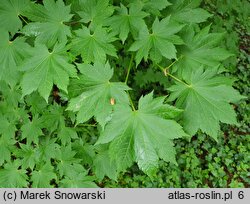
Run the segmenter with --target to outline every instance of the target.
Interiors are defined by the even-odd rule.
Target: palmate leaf
[[[23,144],[19,143],[20,147],[20,149],[15,149],[14,155],[18,158],[20,159],[22,168],[24,169],[31,168],[29,169],[33,170],[37,162],[38,164],[39,160],[39,152],[37,151],[38,149],[33,147],[32,145]]]
[[[124,44],[124,42],[127,38],[130,31],[133,35],[136,35],[140,30],[142,28],[146,26],[145,21],[142,19],[147,16],[148,16],[148,14],[142,11],[140,6],[136,6],[136,5],[129,8],[129,13],[127,8],[122,4],[120,5],[121,6],[116,8],[117,12],[117,14],[112,16],[107,20],[107,24],[110,25],[114,32],[118,32],[119,33],[119,37],[122,41]]]
[[[159,12],[168,6],[172,5],[171,4],[168,0],[131,0],[127,0],[130,5],[130,7],[140,6],[141,7],[146,11],[155,15],[159,16],[162,14]]]
[[[106,24],[107,19],[111,16],[114,10],[113,6],[109,5],[109,0],[82,0],[84,1],[80,1],[80,3],[81,11],[77,12],[81,18],[81,22],[88,23],[90,22],[90,27],[93,28],[97,27],[98,26]]]
[[[69,105],[67,109],[72,111],[77,112],[77,123],[82,123],[87,121],[93,116],[95,116],[96,120],[103,128],[110,118],[112,110],[112,105],[110,101],[112,98],[119,104],[128,104],[128,98],[125,90],[129,90],[129,87],[123,83],[119,82],[109,82],[113,74],[113,70],[111,69],[109,64],[104,65],[97,62],[94,66],[86,64],[79,64],[78,67],[82,75],[79,82],[83,88],[82,93],[78,96],[70,100]]]
[[[160,21],[156,18],[152,26],[152,33],[149,33],[148,29],[145,27],[142,29],[137,40],[133,43],[129,49],[129,51],[137,51],[135,59],[136,59],[136,64],[138,65],[144,57],[144,60],[147,60],[149,55],[151,60],[157,63],[161,61],[163,56],[164,57],[168,59],[176,58],[176,52],[177,52],[175,47],[174,44],[182,44],[183,42],[181,38],[177,35],[174,35],[181,30],[183,26],[175,22],[172,22],[169,17],[165,18]]]
[[[39,155],[39,160],[42,161],[46,162],[52,160],[50,159],[54,159],[58,157],[60,147],[59,144],[56,143],[56,138],[51,139],[47,136],[48,137],[41,137],[39,144],[37,147],[37,151]]]
[[[47,110],[43,110],[43,114],[42,115],[39,119],[43,128],[45,128],[52,133],[54,131],[58,129],[59,130],[63,129],[65,126],[65,118],[63,114],[65,108],[56,103],[55,104],[51,104],[45,109]],[[60,138],[61,137],[57,138],[60,139]]]
[[[68,127],[61,127],[59,132],[58,134],[58,138],[61,142],[61,143],[64,147],[66,144],[70,144],[71,143],[71,139],[75,139],[79,137],[78,136],[76,130],[72,128]]]
[[[98,187],[94,182],[94,178],[90,176],[87,176],[80,174],[78,176],[73,178],[69,178],[67,177],[61,180],[59,186],[62,188],[98,188]]]
[[[87,172],[82,165],[78,164],[73,164],[71,167],[71,171],[69,175],[64,176],[64,177],[61,181],[60,180],[59,187],[64,188],[94,188],[99,187],[92,181],[94,181],[94,177],[86,175],[88,174],[88,170]]]
[[[28,6],[30,1],[28,0],[5,0],[0,2],[0,28],[3,29],[4,29],[14,34],[20,29],[22,28],[22,22],[19,17],[21,14],[22,16]]]
[[[0,165],[2,165],[5,161],[9,162],[11,158],[11,151],[9,147],[11,146],[13,147],[15,143],[15,141],[8,138],[3,138],[5,137],[0,136],[0,156],[1,154],[0,161]]]
[[[3,169],[0,169],[0,187],[3,188],[21,188],[28,187],[28,177],[26,174],[26,170],[22,169],[20,169],[21,163],[21,161],[19,160],[15,160],[14,162],[10,162],[6,164],[5,164]]]
[[[221,76],[217,76],[217,72],[210,70],[206,70],[204,73],[202,69],[198,69],[183,79],[190,85],[186,85],[182,83],[176,82],[176,85],[171,86],[169,89],[172,93],[169,98],[170,101],[176,100],[176,106],[184,110],[182,120],[184,128],[190,135],[194,135],[199,129],[211,136],[216,140],[219,129],[219,122],[230,124],[237,124],[236,115],[232,107],[228,102],[235,102],[243,98],[236,90],[232,88],[227,78]]]
[[[18,81],[20,77],[20,73],[18,70],[17,65],[21,63],[24,58],[29,56],[28,51],[30,47],[26,42],[25,44],[25,39],[19,37],[12,41],[9,40],[9,35],[7,31],[5,30],[0,30],[0,40],[1,38],[0,45],[0,62],[1,60],[0,69],[0,80],[2,80],[9,84],[9,85],[14,86]]]
[[[70,12],[70,6],[65,6],[62,0],[56,0],[58,1],[50,0],[43,0],[43,6],[39,4],[32,4],[29,9],[25,12],[25,16],[26,16],[31,20],[35,22],[29,24],[24,27],[22,31],[25,35],[29,36],[33,36],[37,37],[37,42],[41,43],[45,43],[49,47],[53,46],[57,41],[62,42],[66,41],[67,37],[71,37],[71,32],[70,27],[63,23],[70,21],[73,15]]]
[[[0,110],[1,115],[0,116],[0,133],[1,137],[5,138],[7,140],[11,140],[8,142],[11,142],[12,138],[14,141],[15,137],[15,134],[16,130],[17,130],[15,125],[15,121],[9,120],[8,118],[11,114],[8,109],[8,114],[3,114],[1,110],[3,108],[9,108],[5,106],[5,107],[0,106],[1,109]],[[12,117],[11,118],[12,120]]]
[[[201,8],[198,8],[201,2],[201,0],[192,0],[194,1],[186,0],[174,0],[172,5],[166,10],[166,13],[171,15],[171,18],[179,22],[184,23],[198,23],[205,22],[207,19],[208,18],[212,16],[212,15],[205,10]]]
[[[53,166],[49,163],[45,163],[45,164],[39,166],[36,170],[32,171],[31,175],[32,187],[35,188],[46,188],[53,187],[50,183],[52,179],[57,179],[57,177],[54,171],[54,170]]]
[[[91,32],[89,28],[83,27],[82,29],[75,31],[76,33],[76,37],[72,39],[72,43],[70,44],[70,48],[71,52],[75,55],[77,55],[81,54],[82,60],[86,63],[94,62],[98,62],[105,63],[106,59],[106,55],[117,57],[115,47],[110,43],[116,40],[115,36],[114,38],[114,33],[108,33],[106,29],[99,26],[94,30],[93,34],[91,34]]]
[[[39,136],[43,135],[43,133],[40,126],[41,126],[39,121],[37,117],[33,117],[32,121],[30,121],[26,123],[21,127],[22,135],[22,139],[26,138],[27,140],[27,144],[31,144],[33,142],[34,144],[38,144],[39,138]]]
[[[189,29],[184,33],[185,37],[183,38],[188,49],[183,49],[182,54],[183,55],[174,66],[174,71],[178,71],[179,74],[186,75],[204,65],[206,68],[215,68],[219,66],[221,62],[231,56],[233,55],[223,48],[217,46],[222,41],[224,34],[222,33],[209,33],[210,26],[208,26],[203,29],[196,35]]]
[[[59,153],[58,151],[57,160],[58,160],[57,169],[59,172],[59,174],[62,178],[64,175],[68,176],[72,176],[74,174],[73,169],[73,164],[81,163],[79,162],[83,159],[79,159],[75,158],[75,156],[76,152],[72,150],[70,145],[69,145],[65,147],[61,147]]]
[[[95,150],[93,145],[85,142],[85,139],[79,138],[78,140],[74,140],[74,142],[72,144],[72,148],[76,153],[75,157],[80,159],[85,158],[80,162],[84,165],[91,165],[95,156]],[[94,136],[94,133],[93,134]]]
[[[175,110],[167,105],[163,104],[164,100],[164,97],[153,99],[153,93],[140,98],[138,110],[132,111],[129,106],[116,105],[111,121],[107,125],[101,135],[96,144],[102,144],[110,142],[109,151],[111,159],[115,161],[118,171],[122,171],[133,164],[134,161],[136,161],[140,169],[150,176],[152,176],[157,168],[159,158],[175,163],[175,152],[172,140],[186,135],[179,124],[167,116],[169,112],[174,112]],[[179,110],[175,111],[179,113]]]
[[[110,158],[109,151],[107,150],[104,151],[101,151],[97,154],[93,160],[93,170],[96,176],[99,180],[101,180],[106,176],[108,176],[110,179],[117,180],[118,173],[116,170],[116,165],[113,160],[112,162]]]
[[[24,96],[29,94],[37,90],[42,97],[48,102],[48,98],[50,94],[53,84],[56,84],[59,88],[67,93],[67,87],[69,83],[69,77],[76,77],[76,71],[73,65],[68,62],[65,48],[65,44],[55,44],[53,51],[50,52],[46,46],[40,44],[36,44],[32,51],[32,57],[29,58],[20,65],[20,70],[25,72],[23,78],[21,82],[22,91]]]
[[[70,146],[66,146],[61,148],[57,157],[57,163],[58,161],[57,167],[57,171],[58,169],[60,177],[62,178],[59,184],[60,187],[66,187],[77,188],[81,187],[84,188],[97,187],[95,183],[93,181],[93,177],[87,176],[88,172],[82,165],[81,161],[85,159],[83,156],[81,159],[76,158],[75,154],[78,152],[72,150]]]

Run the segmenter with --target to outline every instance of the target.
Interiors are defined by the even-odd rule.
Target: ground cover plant
[[[227,33],[220,30],[220,18],[211,23],[218,11],[212,7],[217,4],[212,1],[166,0],[125,0],[121,1],[97,0],[45,0],[41,1],[19,0],[1,0],[0,9],[0,147],[0,187],[173,187],[249,187],[249,129],[247,121],[250,116],[242,114],[247,108],[248,81],[244,77],[248,57],[242,57],[242,75],[233,78],[229,71],[237,73],[235,59],[239,54],[235,44],[221,45],[222,41],[227,39]],[[245,19],[247,15],[239,15],[238,21]],[[237,117],[235,110],[240,113],[242,118]],[[236,167],[239,174],[233,175]],[[227,13],[236,11],[227,9]],[[249,54],[244,48],[245,56]],[[240,14],[242,9],[235,10]],[[222,123],[223,134],[220,129]]]

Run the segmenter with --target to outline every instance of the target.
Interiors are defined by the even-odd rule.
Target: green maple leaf
[[[65,147],[61,147],[61,148],[57,156],[58,164],[57,163],[57,168],[61,177],[63,177],[63,175],[70,176],[73,174],[72,169],[72,164],[77,163],[78,163],[82,160],[74,157],[76,153],[76,152],[71,150],[71,146],[67,146]]]
[[[111,161],[110,156],[108,151],[106,150],[107,151],[102,151],[97,154],[93,160],[93,169],[96,176],[99,180],[102,180],[106,175],[111,179],[116,180],[118,175],[118,173],[116,170],[116,166],[114,162],[115,161]]]
[[[13,162],[5,164],[3,169],[0,169],[0,187],[5,188],[21,188],[28,187],[28,184],[27,179],[28,181],[28,177],[26,174],[26,170],[22,169],[20,169],[21,164],[20,160],[16,160]]]
[[[62,127],[59,132],[58,134],[58,138],[61,142],[64,147],[66,144],[70,144],[71,143],[71,139],[75,139],[78,138],[77,131],[76,133],[75,129],[68,127]]]
[[[104,25],[106,20],[111,16],[114,10],[113,8],[114,7],[109,5],[109,0],[93,0],[89,1],[89,0],[80,1],[81,11],[77,12],[82,19],[81,18],[81,22],[88,23],[90,22],[90,27],[93,28],[102,25]]]
[[[129,90],[129,87],[123,83],[117,82],[109,82],[113,74],[113,69],[111,69],[109,64],[104,65],[97,62],[94,66],[86,64],[79,64],[78,67],[82,75],[80,78],[81,87],[83,87],[82,92],[80,95],[70,100],[69,105],[67,109],[72,111],[77,112],[77,123],[81,123],[85,122],[91,118],[91,117],[95,116],[97,121],[104,127],[110,117],[112,110],[112,105],[110,101],[113,97],[117,104],[128,104],[128,98],[125,90]]]
[[[136,64],[138,65],[141,61],[143,57],[145,61],[146,59],[147,61],[149,54],[151,60],[156,62],[157,63],[161,61],[163,56],[164,57],[168,59],[176,58],[176,52],[177,52],[175,47],[174,44],[181,44],[183,43],[180,37],[176,35],[175,34],[181,30],[183,26],[178,24],[178,23],[170,21],[170,17],[166,18],[165,18],[160,21],[156,18],[152,26],[152,33],[149,33],[147,28],[145,27],[143,28],[139,34],[138,40],[137,40],[133,43],[129,49],[129,51],[137,51],[135,59],[136,59]]]
[[[104,63],[106,60],[106,55],[117,57],[115,47],[110,43],[116,40],[116,38],[114,38],[114,33],[108,33],[106,29],[99,26],[94,30],[93,34],[91,34],[90,29],[85,27],[79,30],[75,31],[76,33],[76,37],[72,39],[72,43],[70,44],[70,48],[71,52],[75,55],[77,55],[81,54],[82,59],[85,63],[96,62],[100,62]]]
[[[33,93],[25,98],[25,101],[28,107],[30,107],[29,109],[32,114],[32,115],[36,115],[39,114],[44,113],[44,111],[47,107],[48,105],[44,99],[36,92]]]
[[[8,138],[6,138],[2,136],[0,136],[0,156],[1,154],[0,161],[0,165],[2,165],[5,161],[10,162],[11,156],[11,152],[10,148],[11,146],[14,147],[15,141]]]
[[[176,99],[176,106],[184,109],[182,119],[184,128],[190,135],[194,135],[199,129],[211,136],[216,140],[219,129],[219,122],[230,124],[237,124],[236,115],[232,107],[228,102],[235,102],[243,98],[236,90],[232,88],[229,82],[226,77],[217,76],[217,72],[210,70],[206,70],[204,73],[202,69],[198,69],[192,73],[184,79],[189,85],[185,85],[184,83],[177,82],[176,85],[171,86],[169,89],[172,93],[168,99],[172,101]]]
[[[60,130],[60,129],[65,127],[65,118],[63,114],[63,113],[65,109],[61,106],[56,103],[52,105],[51,104],[44,110],[42,116],[38,119],[41,121],[41,125],[44,129],[45,128],[51,132],[52,132],[58,129]]]
[[[94,156],[95,158],[95,153],[94,146],[87,143],[82,139],[77,139],[79,140],[75,140],[73,144],[72,142],[72,149],[76,152],[77,152],[75,157],[78,158],[84,158],[81,163],[84,165],[91,165],[93,162]]]
[[[2,105],[4,104],[12,108],[14,107],[18,107],[19,102],[23,102],[21,98],[21,92],[18,86],[16,86],[12,87],[11,85],[6,83],[6,82],[0,80],[0,90],[1,94],[4,99],[4,103],[2,103]],[[5,112],[4,108],[3,110],[3,114]]]
[[[13,87],[18,81],[20,77],[20,73],[18,70],[17,65],[18,65],[22,62],[24,58],[29,56],[28,53],[28,49],[29,51],[30,47],[26,42],[25,44],[25,39],[19,37],[12,41],[9,40],[9,35],[7,31],[5,30],[0,30],[0,39],[1,37],[0,46],[0,62],[1,60],[0,69],[0,80],[4,81]]]
[[[54,170],[53,166],[49,163],[44,163],[46,164],[40,165],[37,169],[37,170],[32,171],[31,175],[32,187],[35,188],[46,188],[53,187],[50,183],[52,179],[57,179],[57,177],[54,171]]]
[[[174,66],[174,70],[176,70],[180,73],[184,75],[202,66],[209,68],[215,68],[219,66],[221,62],[231,56],[233,55],[223,48],[218,47],[223,38],[224,34],[220,33],[209,33],[210,26],[207,26],[194,36],[192,31],[188,30],[188,32],[184,34],[185,36],[184,40],[187,47],[187,49],[183,49],[182,56]]]
[[[118,171],[121,171],[132,165],[134,161],[136,161],[140,169],[152,177],[158,166],[158,158],[175,163],[175,151],[172,140],[186,135],[183,131],[181,126],[176,122],[174,120],[168,119],[168,112],[173,112],[173,109],[169,110],[169,105],[165,106],[163,97],[159,98],[153,99],[153,93],[150,94],[140,98],[138,110],[132,111],[130,107],[124,105],[122,106],[117,105],[115,108],[112,119],[107,125],[101,135],[96,144],[102,144],[110,142],[109,151],[111,159],[115,161]]]
[[[94,188],[99,187],[93,182],[94,178],[92,177],[87,175],[88,172],[84,169],[82,165],[78,164],[73,164],[71,168],[71,174],[66,176],[61,180],[60,179],[59,187],[68,188]]]
[[[69,83],[69,77],[76,77],[76,70],[72,64],[68,63],[66,55],[65,44],[56,44],[52,52],[50,52],[46,46],[41,44],[37,44],[32,51],[32,57],[29,58],[20,65],[20,70],[25,72],[21,83],[23,94],[23,96],[27,95],[37,90],[42,97],[48,102],[48,98],[50,94],[53,84],[55,84],[61,89],[67,93],[67,87]]]
[[[27,144],[31,144],[33,142],[34,144],[38,144],[39,140],[39,136],[43,135],[43,133],[40,126],[40,122],[37,117],[33,117],[32,121],[30,121],[26,123],[21,127],[22,135],[22,139],[26,138],[27,140]]]
[[[24,169],[31,168],[31,170],[33,170],[37,162],[38,164],[39,160],[39,155],[37,149],[32,147],[31,145],[23,144],[19,143],[21,149],[15,149],[14,155],[18,157],[16,158],[20,158],[22,168]]]
[[[46,162],[52,158],[54,159],[58,157],[58,153],[60,148],[59,148],[60,146],[56,143],[56,139],[55,138],[51,139],[48,137],[41,137],[38,147],[38,151],[40,162],[41,160],[45,162]]]
[[[15,135],[16,130],[17,130],[15,125],[15,121],[9,120],[10,113],[9,112],[7,116],[7,113],[5,116],[4,114],[0,115],[0,133],[5,139],[9,139],[9,140],[13,139],[14,141]],[[0,110],[1,112],[2,107],[0,106],[1,109]]]
[[[30,23],[24,27],[22,31],[25,35],[29,36],[33,36],[37,37],[36,41],[42,44],[45,43],[50,47],[54,45],[57,41],[62,42],[66,41],[67,37],[71,37],[71,32],[70,27],[63,23],[70,21],[73,15],[70,12],[70,6],[65,6],[62,0],[55,1],[53,0],[43,0],[43,6],[40,4],[32,4],[29,9],[25,14],[29,19],[37,22]]]
[[[60,185],[61,188],[98,188],[98,186],[92,181],[94,180],[93,177],[90,177],[84,176],[80,174],[81,175],[79,175],[75,178],[65,178],[61,180],[59,185]]]
[[[113,31],[117,31],[119,33],[119,37],[122,41],[124,43],[128,36],[129,32],[131,32],[134,36],[139,32],[141,28],[145,27],[146,25],[143,19],[145,17],[149,15],[141,10],[141,7],[136,6],[136,5],[130,8],[128,13],[128,9],[122,4],[120,6],[116,8],[117,12],[117,14],[112,16],[108,19],[107,24],[110,25],[113,30]]]
[[[22,22],[19,17],[21,14],[22,16],[28,6],[30,1],[28,0],[17,0],[19,1],[13,0],[3,0],[5,1],[1,1],[0,8],[0,27],[12,33],[13,34],[17,32],[18,30],[22,28]]]
[[[144,10],[155,15],[159,16],[161,15],[160,11],[164,9],[168,6],[173,5],[167,0],[132,0],[132,4],[130,0],[129,2],[130,8],[131,7],[138,6],[138,5],[144,9],[142,10]]]
[[[210,13],[205,10],[201,8],[196,8],[200,5],[201,1],[199,0],[192,1],[188,0],[177,0],[173,2],[172,6],[170,6],[166,12],[169,16],[169,13],[173,19],[179,22],[186,23],[198,23],[205,22],[207,19],[208,18],[212,16]]]

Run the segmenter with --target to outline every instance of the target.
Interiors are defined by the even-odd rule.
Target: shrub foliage
[[[189,139],[198,132],[203,133],[218,141],[221,123],[237,125],[236,115],[232,104],[244,98],[232,87],[234,79],[224,74],[227,68],[222,63],[233,55],[219,44],[224,38],[224,33],[211,33],[207,21],[212,15],[200,7],[201,0],[185,0],[130,0],[114,1],[104,0],[45,0],[41,1],[19,0],[5,0],[0,3],[0,57],[1,61],[0,72],[0,187],[96,187],[95,181],[100,181],[106,176],[115,181],[120,172],[124,172],[135,163],[146,174],[152,178],[163,161],[177,164],[174,140],[178,141]],[[145,83],[151,84],[144,88]]]

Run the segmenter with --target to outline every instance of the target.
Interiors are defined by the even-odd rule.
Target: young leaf
[[[200,4],[201,1],[199,0],[192,1],[188,0],[176,0],[173,5],[169,7],[169,8],[166,12],[172,16],[170,17],[177,21],[183,23],[199,23],[203,22],[207,20],[207,18],[211,17],[212,15],[205,10],[201,8],[197,8]]]
[[[114,32],[118,32],[119,33],[119,37],[122,41],[122,43],[124,43],[128,36],[129,32],[130,32],[135,36],[141,29],[142,28],[146,26],[146,25],[143,19],[145,17],[149,15],[141,10],[141,7],[135,5],[135,6],[130,7],[129,11],[129,13],[127,8],[122,4],[118,7],[116,9],[118,13],[117,15],[114,15],[107,20],[107,24],[110,25]]]
[[[0,80],[2,80],[9,84],[9,85],[13,86],[19,81],[20,77],[20,73],[18,70],[17,65],[21,63],[25,57],[28,57],[28,51],[30,47],[26,42],[25,44],[25,39],[19,37],[12,41],[9,40],[9,35],[7,31],[5,30],[0,30],[0,40],[1,38],[0,45],[0,62],[1,60],[0,69]]]
[[[32,4],[29,9],[25,14],[29,19],[37,22],[30,23],[23,28],[22,33],[28,36],[35,36],[38,43],[45,43],[49,47],[53,46],[57,41],[61,42],[65,42],[67,40],[67,36],[70,37],[71,33],[70,27],[64,24],[64,23],[69,21],[73,16],[70,12],[70,6],[65,6],[62,0],[57,0],[56,2],[53,0],[44,0],[43,3],[44,7],[40,4]]]
[[[48,105],[44,99],[36,92],[33,93],[25,98],[25,101],[28,107],[30,107],[30,109],[29,109],[32,114],[33,115],[37,115],[43,113],[44,113],[44,111],[47,107]]]
[[[40,161],[44,161],[45,162],[50,161],[51,157],[52,158],[54,159],[58,157],[59,147],[59,145],[55,142],[56,140],[55,138],[51,139],[47,136],[48,137],[41,137],[41,139],[38,148],[38,152]]]
[[[153,93],[140,98],[138,111],[133,111],[127,106],[115,106],[114,114],[111,120],[105,128],[96,144],[102,144],[110,142],[109,151],[111,159],[115,161],[118,171],[122,171],[133,164],[135,160],[138,164],[139,168],[151,177],[157,168],[159,158],[175,163],[175,151],[173,147],[173,138],[179,138],[186,135],[179,124],[173,120],[169,119],[164,119],[164,115],[169,111],[169,106],[163,105],[164,98],[158,99],[153,99]],[[156,104],[156,106],[151,106],[151,104]],[[149,107],[153,107],[150,110]]]
[[[13,148],[15,143],[17,142],[13,139],[8,137],[1,136],[0,134],[0,156],[1,154],[0,159],[0,165],[2,165],[5,161],[10,162],[11,156],[11,151],[10,147],[12,147]],[[1,135],[1,130],[0,133]]]
[[[104,65],[97,62],[94,66],[86,64],[79,64],[78,67],[83,75],[80,78],[83,89],[81,95],[71,99],[67,110],[78,112],[77,117],[77,124],[82,123],[87,121],[93,116],[95,116],[97,121],[103,127],[108,121],[110,117],[112,110],[112,105],[109,99],[114,98],[117,104],[128,104],[128,97],[124,90],[129,90],[129,87],[123,83],[117,82],[109,82],[113,74],[113,70],[111,69],[109,64]]]
[[[71,168],[71,173],[70,175],[66,175],[65,178],[60,181],[59,186],[59,187],[66,188],[94,188],[99,187],[93,182],[94,178],[90,176],[87,176],[87,172],[82,165],[78,164],[73,164]]]
[[[69,178],[67,177],[61,180],[59,185],[61,189],[62,188],[98,188],[98,187],[94,182],[94,178],[89,176],[84,176],[86,175],[79,174],[78,176],[73,178]]]
[[[71,146],[67,146],[65,147],[61,147],[59,152],[57,156],[58,164],[57,163],[57,168],[59,172],[59,174],[62,178],[65,175],[70,176],[68,175],[72,175],[72,164],[76,164],[80,162],[83,159],[78,159],[74,157],[76,153],[76,152],[71,150]]]
[[[185,44],[187,47],[188,52],[184,50],[183,55],[174,66],[174,69],[178,71],[178,73],[180,73],[184,75],[188,74],[194,70],[200,68],[198,67],[204,66],[208,68],[215,68],[224,60],[233,55],[226,50],[220,47],[218,47],[218,45],[223,38],[223,34],[221,33],[209,33],[210,26],[207,26],[194,36],[193,37],[192,32],[189,32],[186,37]]]
[[[35,118],[34,116],[33,120],[26,123],[21,127],[22,135],[22,139],[27,138],[27,144],[29,145],[33,142],[34,144],[38,144],[39,140],[39,136],[43,135],[43,133],[40,127],[39,121],[36,116]]]
[[[28,187],[28,181],[27,183],[28,177],[26,174],[26,170],[22,169],[20,169],[21,164],[20,160],[14,160],[16,161],[5,164],[3,169],[0,169],[0,187],[9,188],[21,188]]]
[[[64,128],[65,126],[65,118],[63,114],[63,112],[65,109],[65,108],[55,103],[56,104],[50,105],[44,110],[42,115],[39,119],[42,127],[47,129],[48,131],[52,132],[58,129]]]
[[[47,164],[41,165],[36,169],[38,170],[32,171],[31,175],[32,187],[35,188],[48,188],[53,187],[50,183],[52,179],[57,179],[57,177],[54,171],[54,170],[53,166],[49,163],[45,163]]]
[[[96,62],[100,62],[105,63],[106,59],[106,55],[117,57],[115,47],[110,43],[116,40],[116,38],[114,38],[114,33],[108,33],[106,29],[99,26],[94,30],[94,31],[93,35],[88,28],[84,27],[81,29],[74,32],[76,32],[76,36],[77,37],[73,38],[71,45],[70,43],[70,48],[71,52],[75,55],[77,55],[81,54],[82,59],[85,63]]]
[[[82,19],[80,20],[85,23],[89,23],[90,21],[90,27],[93,28],[98,27],[96,26],[104,25],[106,20],[111,16],[114,10],[113,8],[114,7],[109,5],[109,0],[90,0],[92,1],[87,0],[87,1],[80,1],[81,11],[77,12]]]
[[[19,143],[21,149],[17,149],[14,154],[19,158],[20,158],[22,168],[24,169],[31,168],[29,169],[33,170],[35,166],[39,161],[39,151],[38,153],[37,148],[32,147],[31,145],[23,144]]]
[[[65,44],[55,44],[53,51],[50,52],[46,46],[37,43],[32,52],[32,57],[27,59],[20,67],[20,70],[25,72],[21,83],[23,94],[23,96],[27,95],[37,90],[42,97],[48,102],[48,98],[50,94],[53,84],[55,84],[61,89],[67,93],[67,87],[69,83],[69,77],[76,77],[76,71],[73,65],[68,63],[66,57]]]
[[[20,15],[23,15],[24,12],[28,6],[30,1],[28,0],[17,0],[19,1],[13,0],[3,0],[5,1],[1,1],[0,8],[0,28],[4,29],[14,34],[21,28],[22,28],[22,22],[19,18]]]
[[[58,134],[58,138],[61,142],[64,147],[66,144],[70,144],[71,143],[71,139],[75,139],[78,138],[77,132],[72,128],[68,127],[62,127],[59,132]]]
[[[103,151],[99,153],[98,153],[94,159],[93,162],[93,169],[96,176],[99,180],[101,180],[105,177],[103,176],[107,176],[111,179],[116,180],[118,175],[118,173],[116,170],[116,166],[114,162],[112,160],[111,162],[110,156],[108,151]]]
[[[152,33],[149,33],[146,27],[143,28],[139,34],[138,40],[137,40],[133,43],[129,49],[129,51],[137,51],[136,53],[136,57],[135,57],[137,66],[141,61],[143,57],[145,59],[143,60],[147,60],[149,54],[151,60],[157,63],[161,61],[163,56],[164,57],[168,59],[176,58],[176,52],[177,52],[175,47],[174,44],[181,44],[183,43],[180,37],[176,35],[175,34],[181,30],[183,26],[171,21],[169,17],[165,18],[160,21],[156,18],[152,26]]]
[[[140,5],[143,9],[144,10],[157,16],[159,16],[162,14],[159,12],[168,6],[173,5],[167,0],[133,0],[128,2],[133,2],[129,4],[131,8],[136,6]]]
[[[190,135],[194,135],[199,129],[211,136],[216,140],[219,129],[219,122],[230,124],[237,124],[236,115],[232,107],[228,102],[235,102],[243,98],[237,91],[227,84],[223,83],[228,81],[226,78],[219,76],[218,77],[216,72],[207,69],[204,73],[202,69],[197,69],[197,70],[184,79],[189,85],[186,85],[182,83],[176,82],[177,83],[168,89],[173,92],[168,99],[172,101],[176,99],[176,106],[181,108],[184,110],[182,118],[184,128]]]
[[[84,165],[92,165],[94,157],[95,157],[95,151],[94,146],[88,143],[87,143],[82,139],[77,139],[79,140],[75,140],[73,144],[72,142],[72,148],[76,153],[75,157],[80,159],[85,158],[80,162]]]
[[[3,138],[7,140],[11,140],[8,142],[10,142],[15,139],[15,134],[16,130],[17,130],[15,125],[15,121],[10,121],[6,118],[10,115],[4,115],[1,113],[0,118],[0,133]],[[0,106],[1,109],[3,107]],[[1,110],[0,108],[0,112]],[[8,114],[10,114],[9,112]]]

